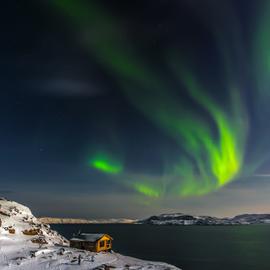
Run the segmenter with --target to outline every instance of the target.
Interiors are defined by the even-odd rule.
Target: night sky
[[[166,212],[180,212],[223,216],[249,212],[270,212],[270,106],[270,5],[268,0],[204,0],[145,0],[139,1],[109,0],[52,0],[20,1],[10,0],[2,3],[1,26],[1,77],[0,108],[1,182],[0,195],[28,205],[36,215],[45,216],[99,218],[120,217],[139,218]]]

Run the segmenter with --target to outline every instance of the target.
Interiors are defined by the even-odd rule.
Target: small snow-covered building
[[[91,252],[110,251],[112,248],[112,242],[113,238],[110,235],[106,234],[96,234],[84,233],[80,233],[72,238],[71,240],[70,238],[70,247],[71,247],[84,250],[93,251]]]

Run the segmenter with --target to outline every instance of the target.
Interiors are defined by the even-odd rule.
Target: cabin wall
[[[86,250],[94,252],[97,252],[97,245],[94,243],[82,241],[70,241],[70,247],[79,249]]]
[[[112,239],[106,236],[103,236],[102,238],[97,241],[97,252],[111,250],[112,248]]]
[[[75,248],[81,249],[81,242],[77,241],[70,241],[70,247]]]

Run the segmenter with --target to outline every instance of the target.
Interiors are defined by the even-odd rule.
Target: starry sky
[[[153,0],[141,1],[107,0],[67,0],[57,1],[49,0],[27,1],[11,0],[5,2],[1,19],[1,79],[0,108],[1,182],[0,195],[28,204],[37,216],[99,218],[119,217],[138,218],[166,212],[179,212],[225,216],[249,212],[269,212],[270,170],[270,111],[269,107],[270,99],[270,5],[268,0],[204,0]]]

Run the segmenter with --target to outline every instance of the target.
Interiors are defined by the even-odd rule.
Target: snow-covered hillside
[[[260,224],[270,224],[270,214],[245,214],[236,216],[232,218],[220,218],[208,216],[198,216],[188,215],[180,213],[176,213],[174,214],[163,214],[156,216],[152,216],[146,219],[141,220],[136,223],[139,224],[163,225],[239,225]]]
[[[177,270],[178,268],[164,263],[150,262],[128,257],[115,253],[95,253],[69,248],[69,242],[55,231],[51,230],[49,225],[43,224],[33,216],[29,208],[15,202],[0,198],[0,270],[11,270],[15,269],[22,270],[41,270],[45,269],[60,270],[78,269],[82,270],[91,269],[108,269],[112,268],[123,269],[151,269],[166,270],[170,269]],[[81,264],[79,265],[78,260],[80,256]]]

